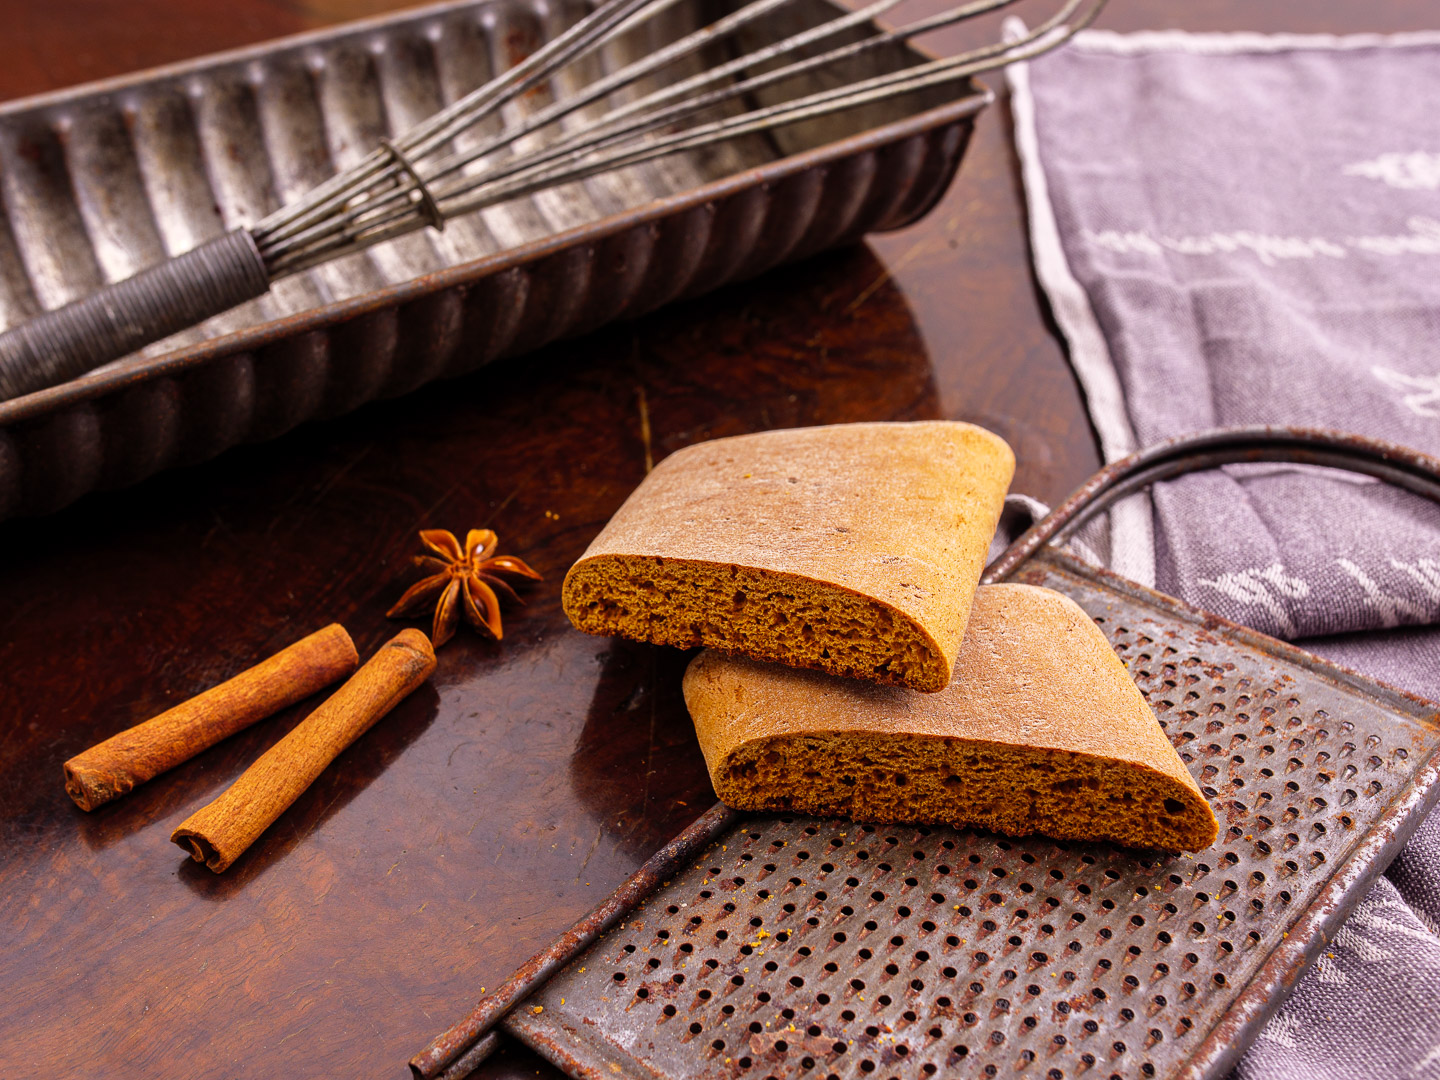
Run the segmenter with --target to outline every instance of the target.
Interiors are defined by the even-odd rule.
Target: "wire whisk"
[[[0,400],[70,379],[265,293],[276,280],[427,227],[442,231],[448,219],[604,173],[933,88],[964,85],[970,77],[1053,49],[1095,19],[1106,0],[1065,0],[1046,20],[1012,40],[994,41],[950,56],[816,90],[810,75],[835,72],[862,55],[1008,7],[1018,0],[976,0],[888,29],[875,23],[905,0],[880,0],[746,52],[743,31],[797,0],[751,0],[641,58],[581,86],[491,134],[477,137],[477,130],[503,121],[508,105],[553,81],[557,74],[686,0],[601,0],[587,15],[512,67],[410,130],[381,144],[356,164],[260,221],[0,334]],[[713,56],[718,43],[727,45],[734,57],[648,91],[637,89],[701,55]]]

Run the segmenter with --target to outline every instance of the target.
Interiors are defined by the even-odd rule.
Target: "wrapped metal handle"
[[[0,401],[23,395],[73,378],[267,292],[271,281],[249,230],[239,229],[69,304],[26,321],[0,335]]]

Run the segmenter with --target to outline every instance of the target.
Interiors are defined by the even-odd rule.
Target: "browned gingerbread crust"
[[[975,589],[1014,468],[1013,454],[1001,438],[972,425],[944,420],[907,423],[866,423],[774,431],[707,442],[678,451],[653,470],[568,573],[563,589],[563,608],[582,631],[686,648],[702,645],[838,675],[938,692],[949,683]]]
[[[716,791],[724,803],[748,811],[791,811],[877,822],[933,822],[978,826],[1015,836],[1032,833],[1169,850],[1200,850],[1212,844],[1219,830],[1211,809],[1104,635],[1077,604],[1057,592],[1021,585],[996,585],[978,589],[953,681],[941,694],[925,695],[704,652],[691,661],[684,680],[684,693]]]

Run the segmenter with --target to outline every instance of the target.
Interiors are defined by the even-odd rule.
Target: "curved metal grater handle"
[[[1318,466],[1372,476],[1440,504],[1440,459],[1402,445],[1346,432],[1316,428],[1273,426],[1243,426],[1211,429],[1173,437],[1105,466],[1042,520],[1034,524],[986,569],[980,584],[1000,583],[1043,546],[1063,546],[1081,527],[1120,500],[1161,481],[1229,464],[1284,463]]]
[[[271,281],[249,230],[238,229],[79,300],[26,321],[0,334],[0,401],[23,395],[73,378],[267,292]]]

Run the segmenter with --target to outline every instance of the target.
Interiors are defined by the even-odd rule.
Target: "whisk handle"
[[[267,292],[271,281],[250,232],[241,228],[102,289],[92,295],[40,315],[0,334],[0,401],[64,382]]]

